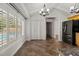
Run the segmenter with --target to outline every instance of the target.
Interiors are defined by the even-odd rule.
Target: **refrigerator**
[[[76,32],[79,32],[79,20],[70,20],[62,22],[62,39],[63,41],[72,45],[77,45],[75,44],[76,40],[75,38],[76,36]]]

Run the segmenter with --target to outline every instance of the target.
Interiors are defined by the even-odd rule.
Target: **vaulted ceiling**
[[[34,14],[34,13],[39,12],[40,9],[43,8],[44,3],[15,3],[16,6],[20,9],[22,13],[28,17],[29,17]],[[70,7],[75,5],[75,3],[45,3],[47,8],[48,8],[52,11],[50,12],[53,12],[53,8],[59,10],[69,13],[69,9]],[[77,8],[79,6],[77,3]]]

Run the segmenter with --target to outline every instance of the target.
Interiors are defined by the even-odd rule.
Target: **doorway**
[[[53,28],[52,30],[53,25],[52,27],[52,22],[46,22],[46,40],[52,39],[52,32]]]

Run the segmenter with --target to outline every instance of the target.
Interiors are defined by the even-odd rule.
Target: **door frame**
[[[52,24],[53,29],[52,27],[53,30],[52,33],[51,37],[52,36],[53,39],[54,37],[54,23],[55,17],[46,17],[46,23],[49,22],[53,23]],[[47,38],[47,23],[46,25],[46,40]]]

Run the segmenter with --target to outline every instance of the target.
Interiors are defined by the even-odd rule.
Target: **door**
[[[52,26],[52,22],[46,22],[46,35],[47,39],[50,38],[51,40],[52,36],[52,30],[53,30]]]

